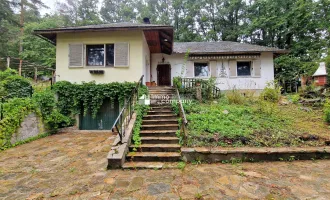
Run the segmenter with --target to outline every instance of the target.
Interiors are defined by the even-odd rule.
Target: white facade
[[[217,86],[222,90],[230,90],[235,88],[242,90],[261,90],[265,88],[268,82],[274,81],[274,73],[273,52],[263,52],[256,58],[244,58],[213,60],[192,60],[188,59],[186,62],[184,59],[184,54],[174,54],[170,55],[160,54],[151,54],[151,81],[158,83],[157,76],[157,67],[159,64],[169,64],[171,67],[171,81],[173,78],[178,76],[188,78],[196,78],[194,75],[194,62],[201,62],[208,63],[209,68],[210,72],[209,76],[204,78],[216,77]],[[238,76],[237,71],[233,74],[230,69],[230,66],[237,67],[235,63],[238,61],[247,61],[252,63],[250,76]],[[257,72],[256,69],[259,65],[260,71]],[[185,62],[185,66],[183,69],[182,67]],[[165,59],[163,63],[162,58]],[[233,68],[232,70],[237,70]]]

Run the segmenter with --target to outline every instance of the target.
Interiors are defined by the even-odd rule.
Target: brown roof
[[[74,32],[78,31],[95,30],[100,30],[119,29],[146,29],[169,28],[174,29],[172,28],[174,27],[165,25],[149,24],[136,23],[128,22],[122,22],[118,23],[100,24],[95,25],[77,26],[68,27],[64,27],[48,29],[42,29],[33,31],[36,33],[45,32]]]
[[[152,24],[125,22],[120,22],[122,23],[117,23],[103,24],[82,26],[68,27],[53,28],[49,29],[44,29],[34,30],[34,34],[56,45],[56,37],[58,33],[65,33],[86,32],[109,31],[121,31],[136,30],[140,30],[144,32],[146,39],[150,49],[151,53],[160,53],[171,54],[173,49],[173,28],[172,26]]]
[[[225,54],[234,53],[255,53],[266,52],[283,53],[287,53],[288,51],[289,50],[285,50],[276,48],[254,45],[243,43],[234,42],[226,41],[220,41],[218,42],[175,42],[174,45],[173,53],[185,53],[189,50],[190,54],[216,54],[221,53]]]

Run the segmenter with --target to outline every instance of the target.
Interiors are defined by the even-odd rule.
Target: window
[[[86,45],[87,55],[87,65],[90,66],[103,66],[104,64],[104,45]]]
[[[102,44],[100,45],[86,45],[87,67],[88,66],[104,66],[106,63],[106,66],[114,66],[114,44],[105,44],[107,45]]]
[[[210,73],[208,63],[194,63],[195,78],[196,77],[208,77]]]
[[[237,62],[237,76],[251,76],[251,62]]]
[[[106,66],[114,66],[114,44],[106,44]]]

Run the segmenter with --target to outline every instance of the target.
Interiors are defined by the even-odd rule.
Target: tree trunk
[[[19,68],[18,72],[21,77],[22,66],[22,63],[21,54],[23,51],[23,42],[24,26],[24,5],[23,0],[21,0],[20,7],[21,5],[20,20],[20,38],[19,51],[20,57]]]

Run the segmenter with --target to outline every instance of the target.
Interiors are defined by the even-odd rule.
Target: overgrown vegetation
[[[209,102],[201,104],[197,102],[190,104],[184,104],[184,108],[187,114],[188,124],[188,131],[187,146],[252,146],[269,147],[292,146],[309,146],[324,145],[324,141],[323,136],[330,132],[327,127],[320,118],[321,110],[312,110],[306,109],[300,105],[290,104],[283,106],[278,105],[280,88],[275,87],[267,87],[260,97],[243,96],[236,90],[231,91],[217,102]],[[326,106],[325,111],[330,117],[330,106]]]
[[[7,70],[0,73],[0,89],[4,102],[2,105],[2,110],[3,118],[0,122],[0,149],[2,150],[13,146],[10,141],[12,136],[20,126],[21,122],[31,113],[35,113],[43,122],[45,126],[44,132],[54,133],[59,128],[70,126],[74,124],[74,114],[80,113],[81,106],[84,106],[84,112],[91,111],[95,115],[96,115],[105,98],[119,99],[119,101],[123,103],[125,98],[131,95],[132,89],[136,87],[136,83],[123,83],[95,84],[94,82],[84,83],[80,85],[67,82],[59,82],[55,84],[52,91],[49,87],[43,88],[36,88],[32,96],[31,89],[31,85],[28,79],[18,76],[14,70]],[[139,95],[147,94],[148,92],[147,88],[144,86],[139,88]],[[58,95],[58,99],[55,98],[56,94]]]
[[[119,100],[120,103],[123,104],[125,99],[131,95],[132,91],[136,86],[136,83],[127,82],[121,83],[116,82],[105,84],[96,84],[95,82],[91,82],[79,84],[74,84],[67,81],[60,81],[53,86],[53,90],[55,91],[58,96],[58,106],[59,112],[67,116],[71,116],[75,114],[79,114],[82,107],[85,115],[90,110],[94,118],[103,103],[104,99],[108,98],[111,100]],[[148,90],[143,86],[144,89],[139,89],[139,95],[147,94]]]
[[[196,81],[194,85],[190,87],[184,86],[182,83],[182,79],[184,78],[178,77],[174,77],[173,80],[173,86],[177,88],[178,88],[179,92],[184,95],[188,95],[194,98],[196,98],[196,88],[199,84],[201,88],[201,93],[203,101],[204,100],[212,100],[214,96],[213,93],[213,88],[215,87],[216,83],[216,79],[214,78],[210,78],[205,80],[203,79],[197,79],[193,80]]]
[[[146,115],[149,109],[149,106],[137,104],[135,107],[136,117],[136,119],[133,130],[133,140],[135,148],[134,150],[136,151],[137,149],[141,144],[140,130],[142,125],[143,117],[145,115]]]
[[[0,71],[0,98],[8,99],[13,98],[21,98],[30,97],[32,94],[32,88],[31,84],[29,80],[18,75],[17,71],[9,69],[8,69],[4,71]]]

